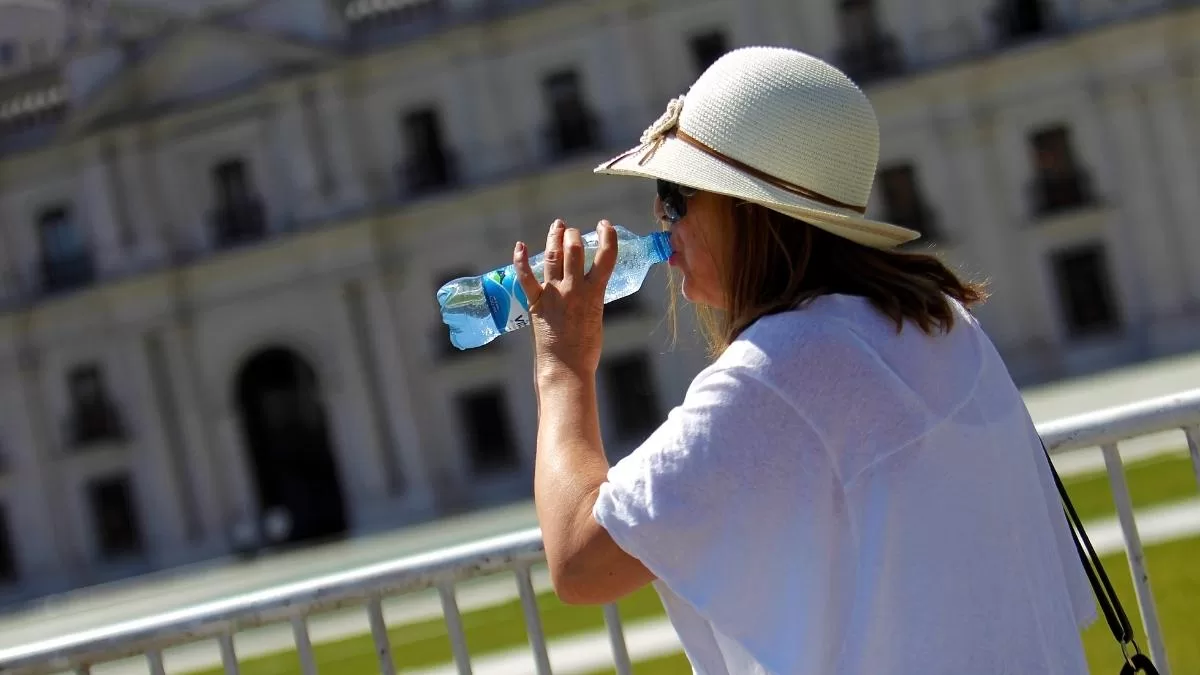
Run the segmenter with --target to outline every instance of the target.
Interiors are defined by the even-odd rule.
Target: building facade
[[[1053,378],[1200,347],[1200,233],[1200,6],[1197,2],[1076,0],[849,0],[803,3],[780,0],[222,0],[132,0],[62,5],[9,1],[0,12],[41,10],[51,57],[13,61],[0,74],[0,580],[13,600],[222,555],[264,539],[304,540],[368,532],[529,495],[536,420],[528,335],[506,335],[485,348],[461,353],[451,348],[433,294],[442,281],[504,264],[515,239],[537,242],[556,216],[587,230],[602,217],[644,232],[653,227],[648,182],[592,176],[595,164],[632,144],[665,105],[726,49],[749,44],[793,45],[837,63],[864,86],[880,117],[883,156],[869,214],[914,227],[967,274],[990,278],[995,296],[978,313],[1020,381]],[[609,307],[600,389],[606,444],[615,457],[633,448],[680,398],[704,359],[684,323],[680,345],[672,347],[662,313],[669,295],[658,269],[638,295]]]

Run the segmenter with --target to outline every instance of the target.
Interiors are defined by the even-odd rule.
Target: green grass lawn
[[[1200,644],[1194,638],[1200,627],[1200,538],[1160,544],[1147,550],[1147,560],[1161,621],[1169,648],[1173,673],[1200,673]],[[1198,492],[1187,456],[1170,455],[1135,464],[1126,473],[1135,506],[1143,507],[1195,497]],[[475,656],[528,644],[519,600],[464,614],[464,624],[471,653]],[[452,661],[449,639],[441,618],[392,627],[389,631],[394,660],[399,670],[428,666]],[[363,635],[313,646],[319,672],[352,674],[379,672],[371,638]],[[543,624],[548,639],[604,628],[600,609],[565,606],[550,592],[538,596]],[[1072,498],[1084,521],[1114,514],[1106,475],[1100,474],[1066,481]],[[1121,657],[1102,619],[1083,636],[1093,670],[1098,673],[1112,671]],[[1133,622],[1140,632],[1140,620],[1124,554],[1107,556],[1103,561]],[[247,675],[278,675],[301,672],[294,651],[243,660],[240,670]],[[626,622],[663,615],[657,595],[648,586],[619,602],[622,617]],[[690,673],[686,659],[678,654],[636,664],[636,673]],[[197,675],[216,675],[223,670],[215,668]],[[1138,641],[1146,649],[1144,637]]]
[[[1156,457],[1132,464],[1125,471],[1128,486],[1134,506],[1138,508],[1180,501],[1200,496],[1195,475],[1188,455],[1175,453]],[[1107,474],[1100,473],[1064,480],[1074,506],[1085,523],[1089,520],[1115,515],[1115,510]]]
[[[1200,623],[1200,568],[1200,537],[1157,545],[1147,549],[1147,562],[1167,649],[1172,673],[1200,673],[1200,643],[1195,639]],[[1118,672],[1123,658],[1102,616],[1085,631],[1083,638],[1091,672],[1101,675]],[[1138,645],[1148,651],[1124,553],[1105,557],[1103,563],[1137,633]],[[681,655],[671,655],[635,664],[634,672],[640,675],[662,675],[691,672],[686,659]],[[593,675],[616,673],[613,669],[597,670]]]

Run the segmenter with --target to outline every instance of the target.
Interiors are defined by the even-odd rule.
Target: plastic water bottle
[[[516,277],[514,265],[510,264],[480,276],[459,278],[448,282],[436,292],[443,319],[449,327],[451,344],[461,350],[482,346],[500,335],[529,325],[528,301]],[[618,239],[617,259],[604,296],[605,303],[625,297],[639,290],[650,268],[657,263],[665,262],[672,255],[668,232],[656,232],[641,237],[622,226],[614,226]],[[598,234],[593,231],[582,236],[585,253],[585,270],[590,268],[598,249]],[[529,259],[531,269],[539,282],[543,281],[543,252]]]

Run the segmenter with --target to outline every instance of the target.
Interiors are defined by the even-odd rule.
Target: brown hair
[[[968,307],[987,299],[985,283],[961,280],[937,255],[922,251],[873,249],[829,233],[810,224],[759,205],[723,197],[730,210],[729,228],[722,228],[719,242],[709,242],[726,297],[724,311],[696,304],[700,330],[714,358],[760,317],[800,307],[823,294],[844,294],[864,297],[896,324],[897,334],[908,320],[928,334],[949,331],[955,323],[950,298]],[[670,311],[674,319],[674,292]]]

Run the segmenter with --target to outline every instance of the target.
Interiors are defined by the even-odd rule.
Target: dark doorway
[[[287,526],[273,536],[264,528],[264,537],[272,543],[331,538],[344,533],[347,527],[343,497],[316,374],[310,365],[292,351],[282,348],[269,348],[257,353],[243,366],[237,381],[238,404],[255,474],[261,510],[260,524],[272,514],[286,516]]]

